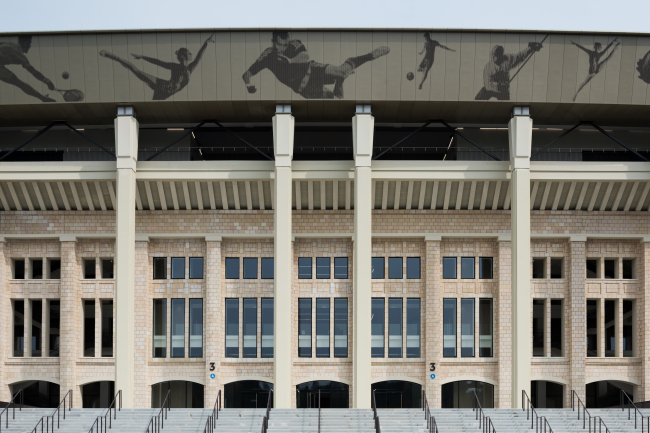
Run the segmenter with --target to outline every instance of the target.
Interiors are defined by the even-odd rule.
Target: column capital
[[[275,165],[277,167],[291,167],[291,162],[293,157],[294,143],[295,120],[290,112],[277,112],[272,120],[273,130]]]
[[[357,112],[353,118],[352,122],[353,132],[353,146],[355,165],[357,167],[370,167],[372,158],[374,131],[374,118],[371,113],[362,112],[364,113]]]
[[[515,115],[510,121],[508,125],[509,135],[509,145],[511,164],[511,170],[520,169],[530,169],[530,161],[532,145],[532,127],[533,123],[532,118],[526,115]]]
[[[502,234],[498,235],[497,240],[497,242],[511,242],[512,238],[511,232],[506,234]]]
[[[571,235],[569,238],[569,242],[586,242],[587,240],[587,236],[585,235]]]
[[[75,235],[65,234],[67,235],[63,235],[59,236],[59,241],[62,242],[76,242],[77,240],[77,239],[76,235]]]
[[[210,235],[206,235],[205,238],[205,242],[221,242],[222,240],[222,236],[220,235],[216,235],[212,234]]]
[[[428,241],[434,241],[439,242],[442,240],[442,236],[439,234],[426,234],[424,238],[425,242]]]

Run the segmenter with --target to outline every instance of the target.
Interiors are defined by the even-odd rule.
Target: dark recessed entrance
[[[319,404],[319,390],[320,392],[320,408],[349,408],[349,386],[343,383],[331,381],[313,381],[300,384],[296,386],[296,394],[297,408],[318,408]]]
[[[586,404],[587,408],[602,408],[615,407],[620,405],[620,391],[622,390],[626,392],[631,399],[634,399],[634,385],[629,383],[617,381],[600,381],[587,384],[586,387]]]
[[[494,386],[488,383],[473,381],[460,381],[443,384],[441,389],[442,397],[442,408],[472,408],[476,398],[475,393],[478,398],[482,408],[494,408]]]
[[[422,386],[413,382],[403,381],[386,381],[374,383],[371,387],[374,392],[377,408],[421,408]]]
[[[100,381],[87,384],[82,386],[82,400],[83,408],[108,408],[115,396],[114,385],[114,381]]]
[[[23,391],[23,401],[24,405],[39,408],[56,408],[60,401],[60,386],[57,384],[45,381],[26,381],[11,385],[12,396],[22,389]]]
[[[273,384],[268,382],[248,380],[229,383],[224,385],[224,408],[267,408],[270,391],[273,390]]]

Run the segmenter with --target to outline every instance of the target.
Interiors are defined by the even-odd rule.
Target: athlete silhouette
[[[251,84],[251,78],[264,69],[269,69],[280,82],[307,99],[329,99],[343,97],[343,82],[350,75],[354,73],[355,69],[367,62],[374,60],[389,53],[389,47],[382,46],[364,55],[349,58],[341,65],[322,64],[310,59],[306,48],[300,40],[291,40],[287,31],[274,31],[272,35],[272,46],[263,51],[259,58],[245,71],[242,77],[249,93],[255,93],[257,90],[255,85]],[[334,84],[333,91],[324,86]]]
[[[123,59],[105,50],[99,51],[101,56],[108,58],[117,62],[133,73],[138,78],[154,91],[153,100],[164,100],[186,87],[189,82],[191,73],[198,65],[209,42],[214,43],[214,33],[203,43],[194,60],[190,63],[192,59],[192,53],[186,48],[179,48],[175,53],[179,63],[166,62],[150,57],[137,54],[130,54],[136,59],[141,59],[158,66],[171,70],[171,75],[169,80],[165,80],[154,76],[139,69],[132,62]]]
[[[430,38],[430,34],[424,32],[425,44],[421,52],[417,53],[420,54],[426,53],[425,54],[417,70],[419,72],[423,72],[423,76],[418,88],[421,89],[423,84],[426,79],[431,68],[433,66],[436,47],[451,51],[456,51],[441,44],[437,41]]]
[[[13,72],[6,67],[8,65],[20,65],[33,76],[38,80],[44,83],[51,90],[55,90],[54,84],[31,65],[26,55],[31,47],[32,36],[20,36],[18,39],[18,44],[9,42],[0,43],[0,81],[13,85],[19,88],[28,95],[38,98],[43,102],[56,102],[56,100],[49,97],[49,95],[44,95],[35,90],[33,87],[19,79]]]
[[[620,44],[620,42],[618,42],[605,58],[601,62],[601,58],[607,52],[618,38],[614,38],[602,51],[602,45],[598,42],[594,43],[594,50],[590,50],[572,41],[570,42],[589,55],[589,69],[588,74],[584,82],[580,85],[573,98],[573,101],[575,101],[579,93],[586,85],[593,78],[601,71],[601,67],[610,59]]]
[[[650,85],[650,51],[648,51],[644,57],[637,62],[637,70],[639,73],[639,78]]]

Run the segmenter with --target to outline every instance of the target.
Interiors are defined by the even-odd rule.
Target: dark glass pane
[[[407,279],[421,279],[420,266],[420,257],[409,257],[406,259],[407,271]]]
[[[536,408],[540,408],[559,409],[563,408],[564,399],[563,394],[563,385],[546,381],[531,381],[531,403]]]
[[[597,326],[598,308],[598,304],[596,300],[587,300],[586,311],[586,320],[587,342],[587,357],[594,357],[598,356],[598,331]]]
[[[613,259],[605,259],[604,262],[604,269],[605,273],[604,278],[609,279],[615,279],[616,277],[616,267],[617,261]]]
[[[479,257],[479,279],[493,279],[493,257]]]
[[[456,335],[457,329],[456,323],[457,319],[457,314],[456,307],[457,303],[456,299],[443,299],[443,357],[456,357],[457,333]]]
[[[598,271],[598,260],[596,259],[587,259],[586,262],[586,266],[587,274],[586,278],[599,278]]]
[[[474,299],[461,299],[461,357],[474,357],[474,340],[475,330]]]
[[[348,279],[348,257],[338,257],[334,259],[334,278],[339,279]]]
[[[102,278],[105,279],[113,279],[114,277],[114,260],[112,259],[103,259],[101,260],[102,266]]]
[[[89,357],[95,357],[95,300],[84,300],[84,356]]]
[[[388,357],[402,357],[402,308],[403,302],[401,298],[389,298],[388,307],[389,307],[388,312]]]
[[[371,306],[372,315],[371,318],[371,357],[384,357],[384,298],[373,298]]]
[[[421,326],[420,309],[420,299],[407,299],[407,316],[406,320],[407,324],[406,336],[407,340],[406,345],[406,356],[409,358],[420,358],[420,337],[421,333],[420,330]]]
[[[177,258],[171,258],[171,279],[185,279],[185,257],[179,257]]]
[[[166,324],[166,307],[167,299],[153,299],[153,357],[158,358],[158,357],[165,358],[166,356],[167,335]]]
[[[462,408],[467,409],[472,408],[475,400],[474,394],[478,397],[482,409],[494,407],[494,389],[493,385],[487,383],[476,381],[459,381],[445,384],[441,387],[441,397],[442,408]]]
[[[42,301],[40,300],[31,300],[32,314],[32,341],[31,348],[33,357],[38,357],[42,356],[42,334],[41,336],[43,314]]]
[[[532,278],[539,279],[541,279],[545,278],[546,267],[545,260],[544,258],[533,258],[533,267]]]
[[[301,279],[312,279],[312,258],[307,258],[302,257],[298,259],[298,273],[299,271],[298,278]]]
[[[171,358],[181,358],[185,357],[185,299],[171,299]]]
[[[168,401],[171,408],[204,408],[204,386],[197,383],[186,381],[169,381],[155,384],[151,386],[151,408],[160,408],[164,402],[168,392],[171,390]]]
[[[14,333],[13,356],[16,357],[20,357],[24,356],[24,301],[20,300],[13,301],[14,313],[14,325],[13,329]]]
[[[633,307],[635,302],[631,300],[623,300],[623,357],[630,357],[634,356],[633,328],[634,316]]]
[[[153,279],[167,279],[167,274],[166,267],[167,259],[166,257],[153,257]]]
[[[475,259],[472,257],[461,257],[461,279],[475,279]]]
[[[326,257],[324,258],[316,258],[316,279],[330,279],[330,258]]]
[[[551,263],[550,261],[551,269],[551,276],[549,276],[553,279],[561,279],[563,276],[563,259],[561,258],[551,258]]]
[[[274,298],[262,298],[261,303],[261,358],[270,358],[274,356]]]
[[[18,393],[21,389],[23,398],[22,402],[26,407],[41,408],[56,408],[60,401],[60,385],[45,381],[25,381],[11,385],[11,394],[14,395]],[[18,431],[24,431],[20,427],[16,427]],[[11,431],[13,430],[9,423]],[[65,431],[64,427],[61,431]]]
[[[261,261],[261,278],[264,279],[274,279],[274,258],[262,258]]]
[[[60,279],[61,261],[60,259],[50,259],[49,262],[49,279]]]
[[[634,276],[635,260],[633,259],[623,259],[623,279],[631,279],[635,278]]]
[[[85,259],[83,260],[84,268],[84,278],[87,279],[95,279],[96,277],[96,270],[95,259]]]
[[[243,274],[244,272],[243,279],[258,279],[258,271],[257,258],[243,258]]]
[[[617,311],[616,301],[612,300],[605,300],[605,357],[612,357],[616,356],[616,321]]]
[[[551,300],[551,350],[551,357],[559,357],[563,356],[563,338],[562,334],[563,320],[563,305],[562,300],[556,299]]]
[[[377,409],[420,409],[422,406],[422,385],[411,382],[399,380],[390,380],[386,381],[373,383],[371,387],[371,391],[375,401]],[[403,427],[395,432],[418,432],[418,430],[409,430]],[[430,432],[436,432],[433,427]],[[421,430],[424,432],[429,430]]]
[[[246,380],[228,383],[224,385],[223,408],[252,409],[266,409],[269,399],[270,391],[273,390],[273,384],[263,381]],[[271,407],[273,407],[273,403],[271,400]],[[236,431],[234,429],[230,431]]]
[[[32,279],[42,279],[43,277],[43,260],[41,259],[32,259],[31,262]]]
[[[545,341],[544,337],[545,321],[545,301],[537,299],[533,301],[533,315],[532,320],[533,342],[533,356],[545,356]]]
[[[113,357],[113,300],[101,300],[101,357]]]
[[[298,332],[299,333],[298,340],[298,353],[299,357],[311,357],[312,355],[311,343],[312,331],[312,314],[311,307],[312,299],[299,299],[298,323],[299,327]]]
[[[443,257],[443,279],[457,279],[457,258],[453,257]]]
[[[201,358],[203,355],[203,299],[194,298],[189,300],[189,327],[190,325],[189,334],[189,358]]]
[[[189,279],[204,279],[203,273],[204,263],[204,259],[201,257],[189,257]]]
[[[112,401],[115,395],[114,385],[114,381],[100,381],[87,384],[82,386],[82,408],[108,408]]]
[[[634,385],[632,384],[620,381],[600,381],[598,382],[593,382],[586,385],[586,399],[585,403],[587,408],[611,408],[620,407],[621,390],[625,391],[632,401],[634,401]],[[623,429],[623,431],[633,431],[631,428],[629,429]]]
[[[371,271],[371,279],[384,279],[385,274],[384,259],[383,257],[373,257],[371,263],[372,270]]]
[[[25,277],[25,260],[23,259],[15,259],[13,262],[14,271],[13,278],[16,279],[24,279]]]
[[[225,328],[226,335],[225,356],[228,357],[239,358],[239,299],[226,299],[225,304]]]
[[[243,349],[242,354],[244,358],[253,358],[257,357],[257,299],[253,298],[243,299]]]
[[[239,279],[239,258],[225,258],[225,279]]]
[[[316,357],[330,357],[330,299],[326,298],[320,298],[316,300]]]
[[[348,357],[348,298],[334,298],[334,357]]]
[[[59,357],[60,337],[60,301],[56,300],[50,300],[49,303],[50,312],[49,319],[49,357]]]
[[[493,299],[479,299],[479,357],[493,357]]]
[[[401,279],[403,274],[403,261],[401,257],[391,257],[388,259],[389,273],[389,279]]]

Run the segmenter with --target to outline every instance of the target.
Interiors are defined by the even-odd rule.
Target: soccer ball
[[[414,75],[413,72],[409,72],[408,74],[407,72],[406,78],[410,81],[412,81],[414,79]]]

